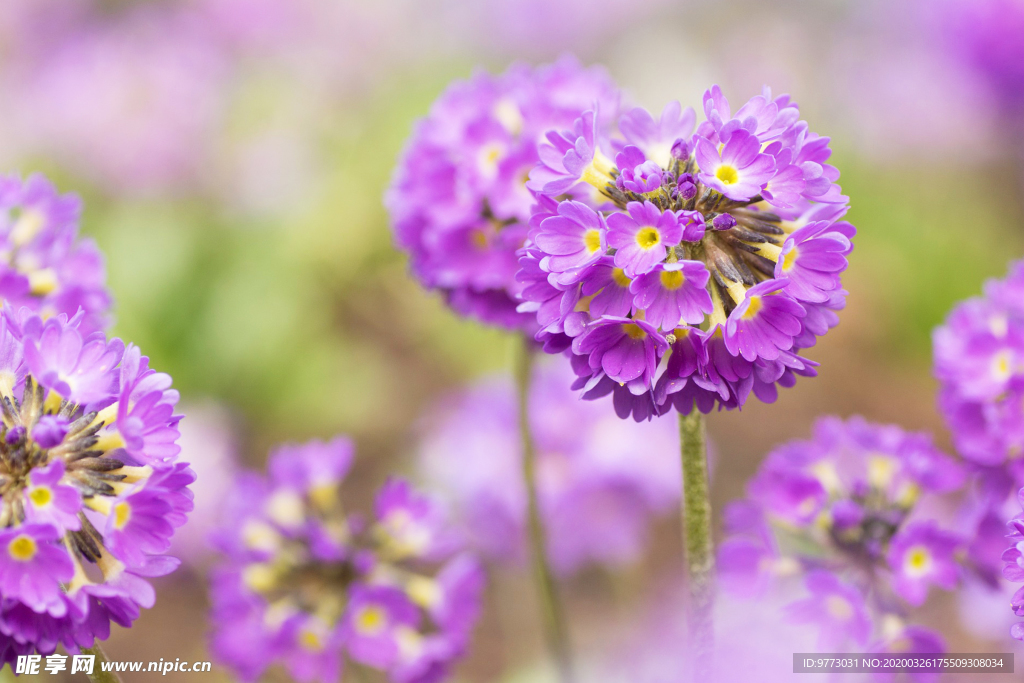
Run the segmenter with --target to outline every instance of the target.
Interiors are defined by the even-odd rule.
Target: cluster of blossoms
[[[534,375],[529,396],[530,424],[537,451],[536,473],[539,504],[547,532],[548,554],[555,570],[566,575],[589,563],[617,565],[637,560],[644,549],[652,519],[678,507],[681,481],[676,425],[662,421],[635,424],[621,421],[599,404],[579,400],[570,389],[571,372],[565,364],[541,364]],[[513,385],[508,380],[495,378],[481,383],[452,398],[431,418],[421,449],[421,469],[425,479],[451,502],[475,547],[494,560],[521,560],[526,553],[527,495],[521,478],[521,446]]]
[[[618,109],[619,93],[608,75],[600,68],[584,69],[576,60],[567,57],[551,65],[534,69],[516,64],[499,77],[477,72],[470,81],[453,83],[434,104],[429,115],[420,121],[398,164],[385,202],[391,215],[398,247],[409,252],[412,272],[425,287],[442,291],[454,310],[503,327],[536,330],[533,316],[515,312],[522,285],[515,277],[518,267],[516,253],[525,243],[534,198],[526,187],[527,176],[538,161],[538,146],[547,130],[566,127],[597,102],[604,116],[613,117]]]
[[[0,177],[0,296],[8,307],[28,307],[45,317],[63,313],[70,317],[82,310],[79,326],[80,332],[89,333],[105,329],[109,322],[110,296],[105,287],[105,269],[102,255],[92,240],[78,239],[78,223],[81,210],[81,201],[75,195],[60,195],[47,179],[38,174],[23,180],[16,176]]]
[[[1012,264],[1007,278],[986,283],[983,297],[970,299],[957,305],[944,325],[934,331],[934,374],[940,382],[939,405],[949,427],[958,452],[979,469],[1001,471],[1011,480],[1024,484],[1024,261]],[[1010,493],[1008,485],[1002,497]]]
[[[346,514],[338,489],[351,463],[353,450],[348,439],[338,438],[330,442],[281,447],[269,458],[269,478],[251,472],[239,476],[224,508],[223,525],[213,538],[224,558],[211,577],[212,618],[216,627],[212,644],[215,654],[245,680],[256,680],[273,662],[283,662],[298,681],[339,681],[344,653],[353,661],[386,671],[398,683],[428,683],[442,679],[453,661],[463,653],[477,617],[484,578],[479,564],[470,556],[459,552],[459,539],[447,525],[441,509],[400,480],[389,480],[377,495],[373,519]]]
[[[1024,510],[1007,523],[1010,530],[1009,538],[1012,544],[1001,556],[1004,563],[1003,575],[1007,580],[1017,583],[1024,583]],[[1011,602],[1011,608],[1016,616],[1024,617],[1024,585],[1013,596]],[[1024,641],[1024,623],[1017,623],[1011,629],[1011,634],[1014,638]],[[1018,492],[1017,499],[1022,509],[1024,509],[1024,488]]]
[[[927,434],[907,433],[895,426],[875,425],[860,419],[823,418],[816,424],[813,440],[787,443],[770,454],[748,486],[748,498],[730,505],[725,513],[728,538],[719,549],[719,563],[723,584],[728,590],[761,591],[790,577],[802,577],[808,597],[789,606],[790,617],[799,622],[814,622],[820,630],[822,646],[869,645],[873,650],[929,652],[942,650],[942,639],[932,631],[905,623],[907,607],[923,604],[932,586],[955,589],[966,569],[966,539],[941,527],[936,520],[921,512],[924,495],[942,494],[958,489],[965,479],[961,466],[935,448]]]
[[[584,113],[568,131],[549,132],[527,186],[537,194],[528,243],[521,253],[522,312],[535,312],[540,328],[537,337],[550,353],[571,349],[578,385],[589,399],[614,392],[617,412],[639,420],[674,408],[683,413],[742,406],[752,390],[760,400],[773,401],[779,386],[792,386],[797,375],[815,375],[815,364],[798,355],[834,326],[847,294],[840,286],[855,229],[841,219],[848,207],[837,183],[838,171],[828,164],[829,140],[811,133],[787,95],[773,99],[767,90],[733,112],[717,85],[703,95],[706,120],[697,127],[694,111],[671,102],[657,119],[641,107],[627,112],[617,121],[621,137],[605,137],[595,110]]]
[[[177,560],[165,555],[175,529],[185,523],[193,499],[187,487],[195,478],[186,463],[177,462],[178,415],[173,414],[179,393],[171,389],[171,377],[150,369],[147,358],[135,347],[86,328],[87,315],[56,315],[44,320],[29,309],[5,306],[0,323],[0,596],[0,662],[11,662],[18,654],[52,653],[59,644],[73,652],[109,635],[110,621],[127,627],[154,602],[154,591],[145,578],[167,574],[177,568]]]

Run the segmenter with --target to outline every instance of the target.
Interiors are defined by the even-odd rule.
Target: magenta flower
[[[427,117],[419,122],[401,158],[385,198],[398,246],[410,254],[410,267],[415,277],[427,288],[439,290],[456,311],[502,327],[535,331],[537,324],[531,311],[515,311],[524,286],[515,278],[518,267],[516,252],[525,242],[534,198],[526,186],[526,178],[547,148],[537,148],[547,130],[567,128],[597,101],[606,116],[616,115],[619,93],[605,72],[597,68],[585,69],[573,58],[564,58],[553,64],[533,69],[518,63],[499,76],[476,72],[470,80],[454,83],[437,99]],[[576,182],[571,179],[559,193],[570,190]],[[560,162],[569,147],[555,152]]]
[[[775,159],[769,154],[760,153],[760,144],[757,137],[741,129],[734,132],[728,137],[720,154],[711,141],[704,138],[697,139],[696,158],[700,170],[699,179],[709,187],[736,201],[746,201],[758,195],[762,187],[774,178],[775,171]]]
[[[1024,583],[1024,511],[1009,521],[1006,525],[1011,533],[1007,536],[1012,543],[1003,553],[1001,559],[1004,563],[1002,574],[1004,578],[1015,583]],[[1011,603],[1011,608],[1016,616],[1024,618],[1024,585],[1013,596]],[[1015,639],[1024,641],[1024,621],[1013,625],[1010,633]],[[1024,488],[1017,492],[1018,503],[1024,510]]]
[[[810,596],[789,606],[790,617],[797,623],[813,623],[819,628],[819,647],[826,648],[840,647],[850,643],[860,645],[866,644],[871,633],[872,623],[863,595],[855,586],[845,583],[831,572],[815,571],[808,574],[805,583]]]
[[[546,218],[541,225],[541,232],[537,237],[537,246],[549,254],[544,263],[547,270],[554,275],[557,283],[561,285],[568,285],[579,280],[581,271],[600,260],[607,251],[606,236],[607,229],[603,217],[585,204],[569,201],[558,205],[558,215]]]
[[[623,383],[639,379],[648,385],[656,369],[657,359],[667,348],[668,344],[654,326],[640,319],[621,318],[604,316],[587,326],[587,330],[573,341],[573,351],[580,355],[586,355],[591,368],[602,371],[613,380]]]
[[[930,586],[934,585],[950,590],[955,589],[961,574],[954,554],[962,547],[962,540],[953,534],[940,530],[933,521],[912,523],[906,526],[892,539],[887,558],[888,563],[895,573],[893,585],[898,595],[914,606],[923,604]]]
[[[634,303],[637,309],[645,310],[645,319],[651,324],[662,329],[674,329],[681,324],[699,324],[713,309],[712,301],[705,287],[710,276],[702,262],[696,261],[680,261],[675,263],[659,264],[650,272],[642,276],[630,284],[630,292],[634,294]]]
[[[781,352],[792,348],[795,337],[802,331],[801,318],[806,315],[805,310],[799,303],[787,297],[774,295],[788,285],[788,280],[775,280],[761,283],[747,290],[744,299],[738,302],[736,307],[730,315],[726,324],[724,339],[729,352],[750,361],[760,358],[771,361],[777,359]]]
[[[640,420],[667,412],[740,408],[751,396],[769,402],[799,377],[815,376],[816,364],[800,355],[836,325],[847,294],[841,282],[856,230],[843,220],[847,200],[836,183],[839,172],[829,164],[829,139],[812,134],[788,96],[773,97],[767,89],[733,112],[717,86],[705,93],[705,120],[695,129],[693,111],[671,102],[658,118],[638,108],[619,117],[620,137],[608,135],[593,110],[580,117],[571,128],[548,132],[528,186],[536,196],[528,242],[520,252],[521,311],[535,314],[539,329],[536,338],[550,354],[571,350],[585,399],[611,395],[617,412]],[[643,319],[668,341],[680,324],[698,328],[688,342],[699,362],[661,362],[672,345],[654,345],[653,370],[620,385],[592,357],[590,343],[614,333],[606,328],[583,347],[577,342],[593,328],[605,328],[604,318]],[[688,286],[666,291],[650,273],[668,278],[679,262],[699,262],[707,274],[700,293]],[[584,204],[608,226],[601,244],[593,231],[591,247],[582,241],[596,219],[567,224],[561,207],[572,205],[578,214]],[[602,149],[616,152],[614,165],[597,153]],[[627,302],[622,289],[629,284],[634,298]]]
[[[484,578],[480,565],[472,556],[459,554],[460,544],[437,502],[418,493],[402,480],[390,480],[380,491],[371,520],[348,512],[341,502],[340,487],[354,457],[351,441],[340,437],[331,441],[281,446],[270,457],[267,477],[251,472],[240,474],[224,505],[222,523],[211,538],[222,556],[211,580],[212,621],[215,626],[211,646],[215,656],[246,680],[256,680],[272,663],[281,662],[298,680],[316,679],[325,683],[340,680],[344,657],[384,671],[393,682],[426,683],[444,676],[465,650],[478,614]],[[282,612],[282,599],[291,606]]]
[[[629,277],[635,277],[649,272],[666,257],[668,250],[680,242],[683,234],[683,227],[678,216],[674,212],[661,210],[649,201],[642,202],[632,202],[626,206],[627,213],[614,213],[608,217],[608,245],[616,250],[614,261],[616,266],[622,268]],[[538,246],[544,248],[540,243],[541,235],[537,234]]]

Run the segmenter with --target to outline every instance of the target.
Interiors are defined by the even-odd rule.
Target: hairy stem
[[[547,555],[546,536],[540,512],[536,484],[536,449],[529,423],[529,397],[535,353],[532,340],[524,336],[517,352],[515,369],[518,404],[518,420],[522,453],[522,473],[528,501],[528,533],[534,574],[541,606],[545,640],[558,669],[562,683],[572,683],[573,675],[569,641],[565,620],[557,594],[556,584]]]
[[[97,640],[92,647],[82,649],[83,654],[91,655],[95,655],[93,673],[88,675],[89,679],[95,683],[121,683],[121,679],[114,671],[104,671],[102,664],[110,661]]]
[[[690,414],[679,416],[683,485],[682,521],[689,593],[688,615],[689,651],[693,667],[693,681],[705,681],[711,675],[714,639],[713,620],[714,580],[714,561],[711,520],[711,508],[708,473],[705,418],[695,407]]]

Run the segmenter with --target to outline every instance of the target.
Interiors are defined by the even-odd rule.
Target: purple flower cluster
[[[598,67],[586,69],[569,56],[553,64],[533,69],[518,63],[499,76],[478,72],[469,81],[453,83],[434,104],[428,116],[419,122],[400,160],[385,201],[392,218],[397,245],[409,253],[412,272],[425,287],[442,291],[454,310],[498,326],[536,330],[532,315],[516,313],[516,301],[523,285],[514,278],[518,267],[516,253],[524,244],[534,199],[526,187],[527,176],[538,160],[537,146],[546,130],[568,127],[583,111],[596,105],[611,118],[618,110],[619,93],[608,75]]]
[[[1024,484],[1024,262],[1019,261],[1011,265],[1009,274],[1004,280],[992,280],[986,283],[983,297],[970,299],[959,304],[933,335],[935,376],[940,380],[939,406],[951,431],[958,453],[977,467],[988,470],[1001,470],[1019,484]],[[1004,498],[1011,492],[1008,487],[1000,498]]]
[[[848,204],[836,182],[840,173],[829,163],[829,139],[811,133],[787,95],[773,98],[767,89],[734,112],[717,85],[704,94],[705,120],[697,126],[694,110],[670,102],[657,119],[640,107],[627,112],[617,121],[621,136],[607,137],[592,110],[584,113],[569,130],[548,133],[527,186],[538,195],[527,245],[520,253],[521,311],[535,313],[540,327],[537,337],[550,353],[570,349],[579,387],[592,399],[614,391],[617,412],[639,420],[675,408],[681,413],[742,406],[752,391],[761,401],[774,401],[778,385],[791,386],[798,376],[814,376],[816,364],[798,355],[835,325],[846,296],[841,281],[856,229],[842,219]]]
[[[1003,554],[1001,559],[1004,561],[1003,576],[1008,580],[1015,583],[1024,583],[1024,512],[1022,512],[1007,523],[1010,531],[1009,537],[1012,544]],[[1013,596],[1011,602],[1011,608],[1016,616],[1024,617],[1024,585]],[[1024,623],[1017,623],[1011,629],[1011,634],[1014,638],[1024,641]],[[1020,489],[1017,496],[1020,505],[1024,510],[1024,489]]]
[[[817,422],[812,440],[791,442],[770,453],[748,486],[748,497],[726,508],[727,539],[718,550],[722,583],[727,589],[755,593],[786,577],[802,576],[808,597],[789,606],[792,619],[818,625],[822,648],[854,644],[887,650],[912,643],[914,647],[941,647],[940,636],[905,623],[907,607],[923,604],[931,588],[954,589],[963,574],[967,539],[940,526],[935,519],[914,512],[922,496],[947,493],[962,487],[965,473],[957,463],[936,449],[927,435],[905,432],[897,426],[875,425],[860,419],[823,418]]]
[[[81,210],[81,201],[75,195],[60,195],[47,179],[38,174],[23,180],[15,176],[0,177],[0,294],[6,305],[17,308],[28,307],[45,317],[61,313],[72,316],[82,309],[79,327],[83,334],[105,329],[109,323],[110,296],[105,286],[104,258],[92,240],[78,238],[78,223]]]
[[[52,653],[59,644],[72,652],[109,636],[110,622],[129,627],[143,609],[153,606],[156,594],[146,578],[169,574],[179,562],[165,555],[174,533],[192,508],[192,495],[187,487],[195,478],[187,463],[177,462],[178,415],[174,413],[178,397],[168,375],[152,370],[137,348],[83,327],[84,313],[69,318],[63,313],[44,319],[30,309],[5,306],[0,321],[0,591],[0,662],[11,662],[19,654]]]
[[[540,364],[533,378],[529,399],[531,428],[537,450],[537,482],[539,502],[547,533],[548,555],[556,571],[566,575],[590,563],[618,565],[636,560],[644,549],[652,519],[678,507],[681,480],[676,427],[664,421],[636,424],[621,421],[597,404],[581,401],[568,388],[572,373],[565,364]],[[522,456],[514,391],[510,381],[496,377],[453,397],[431,417],[421,449],[421,469],[427,481],[449,499],[477,549],[496,561],[519,560],[525,556],[527,500],[520,472]]]
[[[1017,0],[943,0],[934,3],[922,2],[925,11],[938,11],[943,34],[940,41],[946,49],[957,54],[971,68],[987,81],[1004,105],[1017,110],[1024,104],[1024,4]]]
[[[223,509],[223,524],[213,539],[224,558],[211,577],[213,653],[245,680],[256,680],[271,663],[282,662],[298,681],[340,681],[344,654],[356,662],[386,671],[395,683],[431,683],[442,679],[464,651],[477,617],[484,578],[481,567],[470,555],[459,553],[459,539],[449,528],[440,507],[399,480],[388,480],[377,496],[373,518],[345,514],[339,489],[353,458],[353,444],[345,438],[281,447],[270,456],[267,478],[256,473],[241,474]]]

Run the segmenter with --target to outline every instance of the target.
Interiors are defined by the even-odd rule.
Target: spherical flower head
[[[108,636],[110,620],[126,627],[156,600],[147,578],[173,572],[178,561],[166,556],[172,538],[193,507],[189,485],[196,479],[187,465],[144,442],[129,450],[126,444],[119,406],[130,401],[137,377],[128,367],[138,350],[82,328],[84,311],[70,319],[62,313],[44,320],[27,307],[15,312],[6,306],[0,319],[0,391],[4,424],[0,428],[0,465],[2,469],[0,517],[0,585],[5,600],[0,608],[0,636],[5,657],[34,652],[50,655],[59,644],[74,651]],[[150,399],[173,407],[178,398],[169,385]],[[175,434],[179,415],[167,414],[163,426]]]
[[[1024,343],[1024,307],[1020,302],[1024,296],[1024,262],[1014,262],[1010,267],[1008,276],[1002,280],[993,280],[986,284],[984,296],[967,300],[956,306],[942,326],[933,332],[934,372],[940,383],[939,407],[952,433],[957,450],[976,466],[1004,468],[1019,483],[1024,483]]]
[[[607,74],[600,68],[585,68],[570,56],[550,65],[534,68],[518,63],[499,76],[476,72],[470,80],[453,83],[435,102],[429,115],[419,122],[401,158],[385,198],[398,246],[409,254],[412,273],[425,287],[441,291],[455,311],[501,327],[537,331],[534,316],[515,310],[523,288],[515,276],[518,266],[516,253],[525,242],[534,198],[526,186],[527,176],[538,161],[538,144],[547,130],[570,127],[583,111],[598,103],[606,120],[617,113],[619,93]]]
[[[626,112],[618,119],[619,136],[605,134],[595,110],[585,112],[571,127],[548,133],[528,187],[538,195],[527,243],[520,253],[520,281],[524,283],[522,311],[535,313],[540,330],[535,335],[550,353],[569,349],[588,360],[573,363],[589,399],[611,394],[617,410],[638,420],[667,412],[741,408],[751,395],[767,403],[775,400],[779,387],[791,387],[799,376],[815,376],[817,365],[799,355],[839,322],[836,312],[846,306],[842,280],[856,230],[843,220],[847,201],[836,183],[838,171],[829,164],[828,139],[812,134],[787,96],[773,98],[767,89],[733,112],[718,86],[704,94],[705,120],[697,127],[695,111],[671,102],[657,118],[640,108]],[[584,337],[611,335],[619,317],[629,319],[639,330],[649,323],[665,344],[653,344],[654,356],[641,380],[611,373],[593,356],[593,342],[580,343]],[[671,361],[676,349],[687,354],[696,343],[695,363]],[[563,206],[589,219],[569,224]],[[670,288],[682,270],[694,273],[677,289]],[[659,288],[655,272],[670,286]],[[626,280],[633,298],[622,296]],[[621,275],[607,269],[607,258]],[[673,343],[685,336],[687,347]]]
[[[389,480],[378,495],[373,521],[345,511],[339,491],[355,454],[350,439],[338,437],[330,441],[285,445],[272,452],[267,477],[250,471],[239,476],[222,509],[222,523],[211,538],[220,555],[211,584],[213,634],[212,649],[217,658],[246,680],[256,680],[272,663],[282,663],[297,680],[339,681],[345,658],[385,671],[391,680],[418,683],[420,674],[445,672],[464,651],[479,612],[484,576],[474,557],[462,554],[458,540],[436,503],[397,479]]]
[[[578,400],[569,386],[573,373],[562,363],[540,363],[534,376],[530,396],[530,422],[537,446],[538,495],[548,534],[548,550],[556,572],[566,576],[590,565],[618,567],[636,561],[645,549],[653,522],[676,505],[680,496],[677,430],[666,421],[637,424],[621,421],[598,404]],[[517,475],[521,460],[514,388],[508,379],[488,379],[451,398],[427,418],[420,454],[420,469],[427,481],[447,500],[473,545],[494,562],[522,562],[526,555],[527,499]]]
[[[61,312],[71,317],[81,309],[85,312],[80,327],[84,333],[89,333],[105,329],[110,323],[111,296],[106,287],[106,274],[102,255],[92,240],[78,238],[81,203],[77,196],[59,194],[51,182],[39,174],[24,179],[14,176],[0,177],[0,247],[7,255],[0,267],[0,296],[16,309],[28,307],[45,318]]]
[[[785,584],[793,576],[806,576],[813,597],[792,607],[800,619],[823,619],[823,634],[847,634],[862,647],[874,630],[905,611],[900,602],[915,606],[923,604],[932,586],[952,590],[971,567],[965,538],[943,528],[926,514],[935,495],[953,492],[965,482],[963,467],[937,450],[926,435],[904,432],[900,427],[868,423],[863,418],[818,420],[811,440],[786,443],[769,454],[748,486],[748,498],[729,505],[725,514],[727,538],[720,547],[718,565],[725,589],[747,593]],[[826,593],[841,594],[840,583],[857,591],[859,597],[842,605],[836,600],[834,614],[855,620],[843,627],[821,608]],[[858,614],[868,614],[866,628]]]

